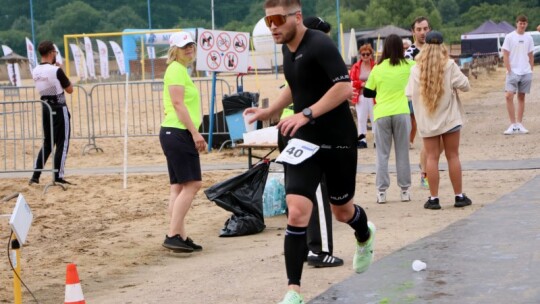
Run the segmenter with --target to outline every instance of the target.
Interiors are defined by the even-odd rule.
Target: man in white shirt
[[[534,63],[533,53],[534,43],[530,35],[525,33],[529,21],[525,15],[519,15],[516,19],[516,30],[506,36],[502,47],[503,51],[504,64],[506,68],[506,78],[505,85],[507,109],[511,124],[503,134],[507,135],[520,134],[527,134],[529,131],[524,127],[522,123],[525,105],[525,94],[529,94],[532,80],[532,74]],[[516,93],[518,94],[517,114],[514,105],[513,100]]]
[[[65,184],[72,184],[64,179],[64,169],[69,148],[70,132],[70,115],[66,101],[65,93],[71,94],[73,91],[73,86],[68,78],[56,62],[56,58],[57,52],[52,41],[42,41],[38,46],[38,50],[41,56],[41,63],[32,72],[34,82],[43,102],[42,110],[43,126],[43,145],[37,157],[35,164],[35,170],[28,184],[39,184],[41,173],[53,149],[54,149],[54,183]]]

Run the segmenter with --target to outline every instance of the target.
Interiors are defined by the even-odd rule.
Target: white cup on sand
[[[427,264],[419,260],[414,260],[412,264],[412,268],[413,270],[418,272],[419,271],[425,270],[427,266]]]
[[[256,127],[257,121],[255,121],[252,123],[251,124],[248,122],[254,114],[253,113],[249,113],[247,114],[243,114],[244,121],[246,132],[250,132],[256,130]]]

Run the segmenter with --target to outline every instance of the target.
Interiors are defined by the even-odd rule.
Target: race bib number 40
[[[295,165],[299,164],[311,157],[319,150],[319,146],[300,139],[292,138],[288,143],[284,150],[280,154],[275,161]]]

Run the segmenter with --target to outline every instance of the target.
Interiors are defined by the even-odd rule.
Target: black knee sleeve
[[[306,235],[307,227],[296,227],[288,225],[287,226],[284,242],[284,250],[286,269],[288,280],[288,284],[300,285],[301,278],[304,260],[307,250]]]

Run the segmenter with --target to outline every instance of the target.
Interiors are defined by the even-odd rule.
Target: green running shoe
[[[364,243],[360,243],[356,240],[356,249],[355,254],[353,260],[353,268],[357,273],[361,273],[366,271],[369,267],[372,262],[374,255],[373,250],[375,233],[376,231],[375,225],[371,222],[368,221],[368,227],[370,232],[370,236],[368,240]]]
[[[279,304],[304,304],[303,296],[297,292],[293,290],[289,290],[286,294],[283,300],[284,301],[279,302]]]
[[[426,177],[422,176],[421,177],[421,188],[426,189],[424,190],[429,190],[429,184],[427,176]]]

